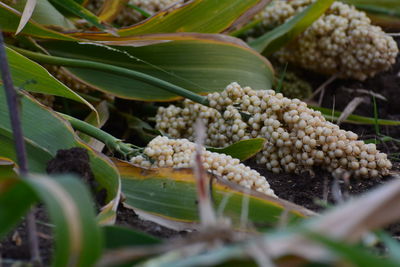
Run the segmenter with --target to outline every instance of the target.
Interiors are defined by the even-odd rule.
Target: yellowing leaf
[[[180,229],[195,227],[190,225],[199,223],[196,194],[196,185],[195,178],[191,169],[176,169],[162,168],[154,170],[144,169],[119,160],[113,159],[122,177],[122,191],[126,198],[124,204],[138,212],[147,219],[152,219],[169,227]],[[284,211],[288,213],[289,223],[293,222],[313,214],[304,208],[283,200],[265,195],[257,192],[251,192],[229,182],[218,179],[212,179],[212,196],[216,210],[222,211],[222,215],[230,218],[236,227],[238,227],[243,209],[248,209],[248,220],[260,230],[276,226]],[[243,206],[243,199],[248,197],[248,207]]]

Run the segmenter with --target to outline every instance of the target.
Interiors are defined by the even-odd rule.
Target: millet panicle
[[[194,129],[192,123],[200,118],[206,126],[206,137],[205,144],[209,146],[223,147],[240,140],[262,137],[267,140],[262,151],[256,155],[256,161],[274,173],[287,172],[294,172],[299,173],[306,170],[312,171],[313,167],[319,166],[331,172],[341,173],[346,172],[358,177],[376,177],[380,175],[387,175],[392,165],[385,153],[379,152],[374,144],[366,144],[358,139],[358,135],[350,131],[341,130],[338,126],[326,120],[319,111],[308,108],[307,104],[297,99],[290,99],[272,90],[253,90],[249,87],[242,88],[238,83],[231,83],[220,93],[212,93],[207,96],[211,107],[204,106],[185,99],[182,107],[171,105],[166,108],[160,107],[156,116],[156,128],[174,138],[186,138],[194,141]],[[246,119],[241,113],[245,113],[250,118]]]

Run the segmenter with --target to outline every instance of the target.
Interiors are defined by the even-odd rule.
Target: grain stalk
[[[20,176],[25,179],[28,175],[28,167],[26,151],[22,129],[21,125],[20,112],[17,93],[14,87],[9,67],[5,49],[3,35],[0,30],[0,70],[6,96],[8,108],[10,116],[10,121],[14,139],[17,161],[19,166]],[[34,209],[27,213],[26,219],[28,236],[30,253],[32,261],[36,264],[41,265],[41,260],[35,218]]]

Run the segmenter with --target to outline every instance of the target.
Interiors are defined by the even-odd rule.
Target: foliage
[[[399,265],[399,247],[390,236],[380,233],[376,236],[391,250],[386,259],[370,253],[371,249],[363,244],[361,235],[386,225],[400,218],[393,204],[398,201],[400,189],[397,181],[352,203],[347,203],[321,216],[288,201],[254,192],[217,177],[188,169],[159,168],[150,170],[129,164],[128,157],[141,154],[146,143],[160,133],[153,128],[156,110],[165,103],[185,98],[209,106],[204,94],[222,91],[233,80],[257,90],[272,88],[275,80],[273,66],[264,56],[278,50],[299,35],[328,8],[333,1],[317,1],[291,20],[248,44],[233,36],[257,24],[252,19],[270,0],[233,1],[194,0],[157,13],[142,22],[123,28],[116,27],[113,21],[121,9],[133,7],[128,1],[105,1],[99,13],[88,11],[88,1],[67,0],[15,1],[0,1],[0,28],[6,38],[6,54],[11,75],[17,93],[29,173],[21,172],[20,153],[13,147],[17,141],[5,92],[6,79],[3,72],[0,84],[0,239],[6,239],[34,206],[48,212],[55,248],[52,257],[52,266],[121,266],[138,263],[144,266],[182,266],[235,264],[239,266],[256,263],[284,263],[289,260],[302,263],[349,263],[361,265],[371,263],[387,266]],[[166,242],[142,232],[114,225],[120,203],[143,218],[177,230],[197,230],[199,234],[180,240]],[[48,163],[60,150],[81,147],[87,152],[93,181],[88,181],[76,174],[47,175]],[[263,138],[250,138],[223,148],[207,147],[209,151],[231,155],[241,161],[248,160],[268,145]],[[200,190],[199,181],[203,181],[210,189],[207,197],[216,216],[216,223],[205,226],[200,220],[199,209],[208,204],[195,194]],[[350,114],[345,122],[395,126],[400,122],[378,119],[376,111],[373,119]],[[383,1],[379,8],[370,1],[349,1],[367,10],[388,11],[391,1]],[[328,118],[334,120],[340,116],[340,112],[316,107]],[[41,97],[56,96],[52,106],[41,105]],[[362,207],[367,211],[358,216],[349,217]],[[370,204],[368,209],[362,206],[363,201]],[[367,221],[376,215],[379,219]]]

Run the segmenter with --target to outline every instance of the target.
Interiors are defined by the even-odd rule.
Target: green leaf
[[[265,142],[265,138],[253,138],[255,139],[242,140],[235,143],[226,147],[222,148],[207,147],[208,151],[220,153],[229,155],[242,161],[246,160],[252,157],[260,151],[261,151],[263,147]]]
[[[81,141],[76,135],[70,125],[49,109],[39,104],[33,99],[23,94],[21,97],[21,116],[23,131],[27,148],[28,163],[30,170],[35,172],[44,173],[46,168],[47,162],[54,157],[59,149],[68,149],[74,147],[81,147],[87,149],[90,160],[90,165],[96,180],[100,186],[106,189],[108,202],[101,212],[99,219],[102,223],[112,222],[115,218],[115,211],[119,202],[120,190],[120,182],[119,175],[112,162],[103,155],[95,151]],[[9,121],[9,115],[3,88],[0,85],[0,127],[0,156],[9,158],[15,161],[16,157],[14,149],[14,145],[11,128]]]
[[[6,47],[7,57],[13,81],[15,86],[22,88],[28,91],[33,92],[54,95],[67,98],[84,104],[97,113],[96,109],[88,102],[83,98],[73,91],[49,74],[49,72],[41,66],[27,58],[10,48]]]
[[[65,17],[46,0],[37,1],[35,9],[32,15],[32,20],[42,25],[51,26],[56,26],[61,27],[65,29],[75,29],[75,26]],[[13,3],[9,4],[9,6],[21,12],[23,9],[27,0],[20,0]]]
[[[378,236],[381,240],[386,248],[387,248],[389,257],[394,260],[400,263],[400,245],[398,241],[392,237],[389,233],[383,231],[379,231],[381,232],[378,232]]]
[[[76,40],[74,37],[68,36],[46,28],[43,26],[31,20],[30,20],[23,29],[21,33],[24,34],[46,39],[69,40]],[[21,13],[0,1],[0,27],[2,31],[15,33],[18,27],[19,22],[21,17]]]
[[[226,1],[204,0],[196,0],[188,2],[177,9],[161,11],[149,19],[141,23],[117,31],[118,36],[130,36],[146,34],[159,33],[187,32],[208,33],[219,33],[229,28],[241,16],[245,17],[248,16],[247,12],[252,12],[251,8],[258,4],[261,12],[262,3],[267,2],[260,0],[234,0]],[[97,36],[100,40],[102,36],[111,36],[108,34],[97,33],[90,36]],[[88,37],[86,33],[81,34],[77,33],[75,36],[82,38]]]
[[[190,169],[171,169],[163,168],[155,170],[148,170],[137,167],[125,162],[113,159],[122,177],[122,190],[126,198],[124,205],[133,208],[136,212],[140,212],[154,216],[170,222],[178,224],[183,223],[199,223],[197,206],[195,177]],[[243,211],[243,198],[248,198],[248,220],[260,230],[276,226],[284,210],[288,212],[288,222],[292,223],[312,213],[303,208],[283,200],[258,193],[245,194],[232,186],[219,180],[213,179],[212,194],[216,209],[222,211],[223,215],[229,217],[236,228],[240,223],[240,218]]]
[[[346,120],[343,122],[358,124],[374,125],[376,124],[380,125],[395,126],[400,126],[400,121],[388,120],[382,119],[378,119],[357,115],[353,115],[353,114],[348,116]],[[320,111],[324,116],[327,120],[329,120],[336,121],[340,116],[342,112],[338,111],[332,111],[331,109],[327,108],[320,107],[314,106],[310,106],[312,109]]]
[[[106,30],[107,28],[103,25],[102,24],[99,18],[91,12],[78,3],[72,0],[50,0],[51,2],[60,7],[61,7],[75,15],[84,19],[91,24],[102,30]]]
[[[250,42],[250,46],[259,52],[264,54],[269,55],[273,53],[281,48],[293,40],[299,35],[303,32],[329,8],[334,1],[335,0],[318,0],[309,6],[285,23],[273,29],[273,30]]]
[[[114,249],[123,247],[134,246],[152,245],[161,243],[161,240],[144,233],[133,230],[125,227],[117,226],[104,226],[102,227],[104,238],[105,238],[104,245],[106,249]]]
[[[117,66],[141,72],[171,83],[196,93],[205,93],[221,91],[231,82],[236,81],[243,85],[250,86],[254,89],[263,89],[270,88],[273,80],[273,69],[269,62],[263,57],[249,48],[238,39],[220,35],[202,35],[189,33],[185,34],[150,35],[137,38],[133,37],[128,39],[120,38],[116,41],[102,42],[107,44],[114,45],[113,48],[107,48],[97,45],[57,42],[47,42],[42,44],[52,55],[70,58],[89,60]],[[101,91],[123,98],[147,101],[165,101],[179,98],[172,94],[158,87],[140,81],[114,74],[91,69],[75,68],[68,68],[74,75]],[[137,47],[133,47],[137,43],[144,44],[154,42],[154,44]]]
[[[51,220],[55,226],[55,245],[56,249],[53,258],[53,266],[92,266],[100,255],[102,248],[102,239],[101,232],[96,222],[93,204],[90,198],[90,193],[78,179],[74,179],[69,176],[54,178],[32,174],[30,178],[23,181],[30,186],[45,205],[48,210]]]

